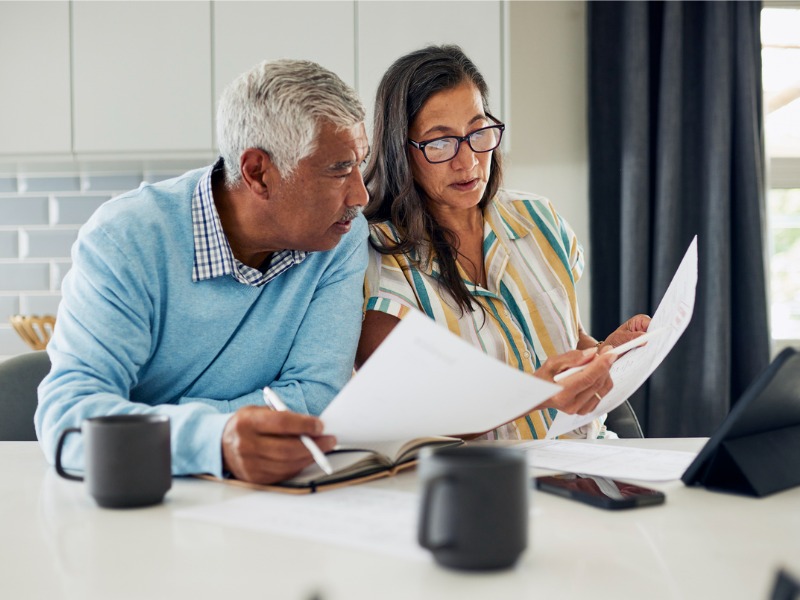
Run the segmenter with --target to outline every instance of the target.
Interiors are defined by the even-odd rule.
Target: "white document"
[[[570,472],[616,479],[632,479],[646,481],[667,481],[679,479],[694,459],[697,453],[693,452],[634,448],[609,444],[558,440],[537,440],[513,446],[527,450],[528,466],[548,470]]]
[[[420,437],[483,432],[491,430],[529,412],[560,390],[560,386],[546,382],[509,366],[489,356],[456,336],[421,313],[412,312],[397,325],[366,363],[347,384],[320,416],[325,424],[325,432],[337,436],[339,442],[345,445],[385,441],[408,440]]]
[[[698,268],[697,263],[697,238],[694,237],[649,325],[649,330],[665,328],[664,333],[660,334],[646,344],[623,355],[613,364],[610,371],[614,385],[613,389],[605,396],[592,413],[585,415],[568,415],[560,411],[547,433],[548,439],[571,431],[588,423],[619,406],[635,392],[661,363],[673,347],[687,327],[692,317],[695,299]]]
[[[223,502],[184,509],[176,512],[176,516],[245,529],[301,538],[313,541],[394,555],[402,558],[430,560],[430,555],[416,543],[419,496],[414,493],[357,486],[317,494],[299,495],[263,493],[255,493]]]

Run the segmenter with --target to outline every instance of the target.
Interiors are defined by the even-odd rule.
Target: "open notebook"
[[[247,486],[297,492],[314,491],[388,476],[413,464],[419,449],[426,446],[460,444],[459,434],[486,432],[528,413],[560,390],[560,386],[533,377],[491,357],[456,336],[421,313],[413,312],[401,321],[366,363],[345,386],[321,415],[327,433],[336,436],[341,447],[328,455],[335,472],[328,477],[314,464],[293,479],[276,486]]]
[[[347,486],[393,475],[416,464],[419,453],[424,447],[439,447],[459,445],[464,443],[460,438],[440,436],[414,439],[406,442],[364,444],[359,447],[345,447],[341,445],[326,455],[333,469],[333,473],[329,475],[323,472],[314,462],[296,476],[280,483],[269,485],[254,484],[232,479],[219,480],[234,485],[261,490],[303,494]],[[201,476],[206,479],[218,480],[211,476]]]

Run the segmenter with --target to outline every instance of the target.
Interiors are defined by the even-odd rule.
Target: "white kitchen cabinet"
[[[224,0],[215,2],[213,15],[214,29],[215,98],[218,98],[224,87],[238,75],[265,59],[287,58],[312,60],[333,71],[351,86],[355,85],[354,1],[279,1],[261,2]]]
[[[110,1],[60,0],[42,2],[0,1],[0,55],[7,58],[0,61],[0,158],[39,155],[168,157],[189,153],[208,153],[216,147],[213,129],[216,103],[223,88],[239,74],[264,59],[284,57],[309,59],[321,63],[357,89],[366,107],[369,127],[378,82],[388,66],[400,55],[430,43],[458,43],[476,63],[489,83],[493,111],[500,117],[504,117],[503,4],[502,0],[405,2],[340,0],[251,2],[198,0],[146,2],[131,0]]]
[[[65,153],[71,151],[70,104],[70,75],[69,4],[65,2],[0,2],[0,118],[0,155]]]
[[[358,56],[357,60],[358,90],[367,106],[370,124],[378,85],[386,69],[402,55],[430,44],[458,44],[476,65],[486,79],[490,94],[489,101],[495,116],[502,119],[503,115],[503,6],[502,1],[447,1],[409,2],[395,1],[359,1],[357,11],[357,24]]]
[[[336,73],[349,85],[355,86],[354,1],[279,1],[261,2],[225,0],[214,2],[213,22],[214,32],[214,64],[215,82],[214,86],[215,110],[222,91],[237,76],[265,59],[287,58],[312,60]]]
[[[211,6],[210,2],[182,1],[140,2],[136,1],[98,2],[75,0],[72,5],[74,128],[74,151],[79,154],[131,152],[140,153],[165,153],[209,150],[212,146]]]

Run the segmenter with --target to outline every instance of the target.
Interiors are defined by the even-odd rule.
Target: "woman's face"
[[[408,145],[412,176],[427,196],[431,210],[435,212],[443,210],[472,208],[477,206],[483,196],[490,175],[492,152],[475,153],[464,140],[460,145],[457,155],[451,161],[435,164],[428,163],[421,149]],[[472,82],[467,81],[453,88],[431,95],[409,127],[409,139],[419,143],[446,136],[464,136],[476,130],[493,124],[484,111],[480,92]]]

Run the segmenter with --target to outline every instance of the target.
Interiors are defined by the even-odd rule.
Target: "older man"
[[[368,153],[363,108],[356,94],[334,74],[311,62],[283,60],[263,63],[238,78],[225,90],[218,107],[218,139],[222,157],[213,165],[154,185],[146,185],[105,203],[83,228],[73,249],[73,267],[65,279],[56,330],[48,348],[53,368],[41,385],[35,422],[38,437],[50,461],[60,432],[90,416],[130,413],[163,413],[171,418],[173,474],[230,473],[241,479],[263,483],[279,481],[301,470],[313,460],[297,436],[312,435],[323,451],[333,448],[334,438],[322,435],[322,424],[316,417],[350,377],[360,328],[363,276],[367,259],[365,222],[359,211],[368,201],[359,167]],[[67,466],[82,466],[81,436],[69,436],[63,455]],[[262,387],[269,386],[294,411],[278,413],[264,406]]]

